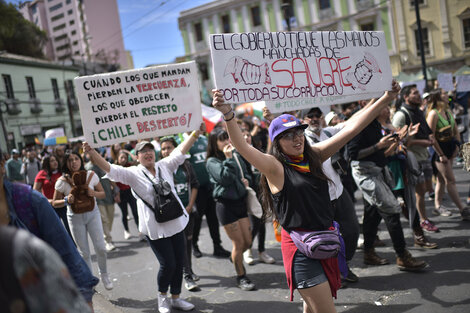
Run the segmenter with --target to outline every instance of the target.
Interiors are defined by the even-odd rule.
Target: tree
[[[45,58],[42,50],[48,39],[46,33],[38,28],[38,27],[23,17],[13,4],[7,4],[4,0],[0,0],[0,51],[5,50],[11,53],[40,58]]]

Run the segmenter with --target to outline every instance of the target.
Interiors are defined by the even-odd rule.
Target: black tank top
[[[333,218],[333,209],[330,199],[328,185],[327,181],[315,177],[309,173],[301,173],[289,166],[284,165],[284,185],[281,191],[273,195],[273,201],[275,213],[279,220],[281,226],[287,231],[289,231],[295,228],[300,228],[308,230],[324,230],[332,226]]]

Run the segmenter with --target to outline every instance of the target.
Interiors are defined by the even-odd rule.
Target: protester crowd
[[[81,303],[91,304],[91,295],[98,280],[94,275],[87,235],[94,245],[101,281],[107,290],[113,287],[106,261],[108,252],[116,249],[111,234],[116,204],[120,207],[125,240],[135,237],[149,244],[160,265],[157,288],[159,312],[165,313],[174,308],[186,311],[194,309],[194,305],[180,298],[182,284],[189,291],[199,290],[197,273],[193,271],[191,259],[204,257],[198,245],[202,220],[205,215],[213,245],[212,255],[233,263],[237,287],[247,291],[255,289],[257,284],[249,279],[250,265],[256,264],[255,259],[270,264],[277,262],[265,249],[266,232],[274,231],[273,222],[281,224],[283,261],[290,290],[298,289],[305,302],[304,312],[335,312],[332,297],[340,287],[360,280],[347,265],[355,256],[362,223],[364,263],[376,267],[392,261],[377,254],[374,248],[382,244],[377,235],[380,222],[384,220],[395,251],[397,268],[406,271],[420,271],[429,266],[426,262],[413,257],[407,249],[403,229],[409,226],[414,232],[414,246],[434,250],[439,246],[432,241],[432,234],[441,231],[431,216],[448,216],[459,214],[462,220],[470,221],[470,197],[462,201],[458,194],[452,167],[466,138],[467,125],[459,125],[458,103],[444,91],[437,89],[421,96],[415,85],[400,88],[396,85],[381,98],[333,106],[327,110],[316,108],[286,113],[276,118],[265,108],[262,117],[238,116],[216,91],[213,104],[223,115],[223,120],[208,134],[204,127],[191,133],[126,142],[96,149],[81,141],[73,144],[1,152],[2,211],[0,224],[25,229],[50,245],[58,254],[53,261],[70,271],[70,275],[54,275],[69,282],[63,284],[64,299],[81,298],[79,302],[70,300],[70,311],[84,312]],[[338,263],[309,259],[296,249],[289,232],[298,229],[322,230],[331,226],[334,219],[344,240],[344,272],[338,273]],[[156,220],[162,198],[181,209],[178,215],[168,220],[163,216]],[[16,283],[13,297],[22,298],[26,306],[31,305],[32,289]],[[80,186],[85,186],[85,197],[91,197],[92,206],[84,211],[78,210]],[[263,207],[263,212],[250,208],[247,199],[252,191]],[[359,189],[365,209],[360,220],[354,208]],[[220,225],[232,243],[232,247],[221,247]],[[445,207],[441,201],[446,190],[455,207]],[[131,234],[128,223],[132,216],[140,233]],[[425,204],[426,195],[434,200],[434,207],[428,208]],[[6,245],[3,239],[0,245],[3,254],[12,244]],[[409,222],[408,226],[401,223],[401,213]],[[74,287],[82,294],[72,295]]]

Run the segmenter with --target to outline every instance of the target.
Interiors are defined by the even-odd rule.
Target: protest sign
[[[199,87],[195,62],[175,64],[75,78],[74,82],[78,97],[84,135],[91,147],[97,147],[144,138],[167,135],[198,129],[202,121],[200,101]]]
[[[66,136],[65,137],[65,132],[63,128],[54,128],[46,131],[44,137],[44,145],[46,146],[50,146],[62,144],[66,144],[68,140]]]
[[[463,92],[470,91],[470,75],[458,75],[460,76],[456,76],[456,85],[457,83],[456,90],[458,92]]]
[[[454,88],[453,82],[452,73],[439,73],[437,76],[437,80],[439,84],[439,87],[446,91],[452,91]]]
[[[216,87],[222,92],[225,100],[230,103],[240,103],[260,101],[266,101],[267,106],[273,113],[341,103],[377,97],[391,88],[392,76],[384,32],[369,31],[363,32],[327,31],[329,32],[291,32],[214,34],[210,36],[210,47]]]

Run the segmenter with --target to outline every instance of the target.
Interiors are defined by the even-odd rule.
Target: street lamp
[[[290,31],[291,31],[291,25],[290,21],[291,15],[291,4],[288,2],[286,2],[281,5],[281,8],[283,12],[283,16],[287,26],[287,30]]]
[[[425,92],[427,89],[427,76],[425,54],[422,35],[422,31],[420,19],[419,2],[418,0],[414,0],[414,4],[416,17],[417,26],[418,40],[418,44],[421,56],[421,60],[422,66],[423,77],[425,81]]]

